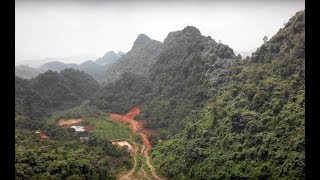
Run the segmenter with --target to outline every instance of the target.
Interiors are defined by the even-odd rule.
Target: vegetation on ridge
[[[175,179],[232,179],[236,178],[247,179],[304,179],[305,168],[304,101],[304,64],[305,60],[304,49],[304,11],[297,13],[288,23],[285,28],[281,29],[278,33],[256,51],[250,60],[240,62],[230,68],[230,80],[225,87],[220,89],[206,104],[206,106],[194,112],[194,116],[188,116],[183,119],[184,127],[171,140],[157,144],[151,155],[157,169],[164,176]]]

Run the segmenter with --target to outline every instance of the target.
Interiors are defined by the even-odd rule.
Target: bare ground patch
[[[84,120],[80,118],[81,119],[63,119],[59,120],[58,125],[64,128],[70,128],[71,126],[78,125]]]

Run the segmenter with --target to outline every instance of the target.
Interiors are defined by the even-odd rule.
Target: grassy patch
[[[122,139],[128,139],[130,136],[130,130],[125,126],[121,124],[111,121],[106,118],[94,117],[86,117],[83,122],[87,122],[94,127],[92,133],[98,138],[103,140]]]
[[[148,175],[152,175],[150,168],[147,163],[147,160],[145,156],[142,156],[141,158],[143,166],[142,167],[146,173]]]
[[[137,164],[133,174],[135,174],[141,169],[142,165],[143,161],[142,163],[143,156],[142,155],[138,153],[137,155],[136,153],[136,156]]]

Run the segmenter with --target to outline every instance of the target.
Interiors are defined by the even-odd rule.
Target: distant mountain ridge
[[[57,61],[65,63],[72,63],[79,64],[87,60],[91,59],[95,59],[99,58],[95,55],[94,54],[82,53],[83,54],[79,54],[66,57],[52,57],[40,58],[26,59],[23,57],[16,56],[16,63],[15,61],[16,66],[21,65],[25,65],[33,68],[37,68],[45,64],[46,63],[54,61]]]
[[[108,64],[112,64],[114,63],[125,54],[126,53],[124,53],[120,51],[117,54],[113,51],[109,51],[102,57],[97,59],[95,62],[96,63],[103,66]]]
[[[67,64],[57,61],[54,61],[46,63],[38,68],[36,69],[40,69],[45,71],[50,70],[54,71],[58,71],[58,72],[64,69],[71,68],[78,70],[80,70],[80,69],[79,65],[73,63]]]
[[[28,79],[35,77],[41,73],[43,73],[49,70],[61,72],[59,71],[70,68],[77,70],[82,70],[92,76],[98,81],[103,78],[104,73],[108,66],[112,65],[114,63],[126,53],[119,51],[117,54],[113,52],[115,51],[109,51],[102,57],[101,57],[94,61],[93,60],[89,60],[84,62],[79,65],[74,63],[65,63],[55,60],[57,59],[50,58],[51,61],[44,64],[39,67],[35,68],[30,67],[26,65],[20,65],[16,66],[16,76]]]
[[[26,79],[30,79],[37,76],[38,75],[45,72],[46,71],[44,71],[40,69],[33,68],[25,65],[19,65],[15,67],[15,75],[22,78]]]

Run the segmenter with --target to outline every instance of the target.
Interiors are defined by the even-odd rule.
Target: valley
[[[99,117],[93,117],[89,118],[87,117],[81,118],[61,119],[57,121],[57,126],[65,129],[72,128],[75,126],[83,127],[85,132],[89,132],[98,136],[96,137],[105,137],[104,133],[111,133],[114,135],[107,135],[108,139],[104,139],[110,141],[112,145],[119,147],[120,149],[124,149],[130,153],[133,159],[133,167],[127,172],[122,173],[117,175],[117,179],[121,180],[130,179],[165,179],[159,177],[156,173],[149,156],[149,151],[153,148],[151,144],[149,139],[149,135],[156,134],[156,131],[149,129],[144,129],[143,124],[143,120],[138,121],[134,118],[139,115],[141,111],[138,107],[134,107],[124,115],[121,115],[113,113],[105,113],[101,112],[102,115]],[[107,123],[113,122],[128,127],[127,131],[131,130],[130,134],[124,137],[114,131],[114,127],[107,125]],[[90,123],[84,127],[84,122]],[[90,138],[90,134],[88,134],[86,138]],[[101,130],[106,131],[101,133]],[[83,139],[80,135],[80,140]]]
[[[19,67],[20,75],[15,77],[15,121],[16,179],[200,179],[305,179],[305,10],[295,13],[281,29],[269,39],[263,37],[264,43],[249,57],[243,58],[227,45],[201,33],[196,27],[187,26],[180,30],[170,32],[162,42],[150,38],[144,34],[139,34],[130,50],[125,54],[112,52],[94,61],[83,64],[91,71],[86,72],[71,64],[67,65],[55,62],[46,64],[49,68],[44,72],[24,67]]]

